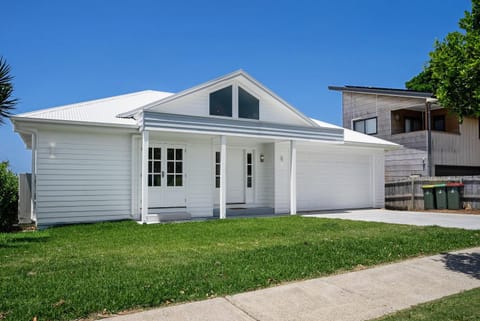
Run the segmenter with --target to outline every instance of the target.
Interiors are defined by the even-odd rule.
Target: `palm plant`
[[[16,104],[19,101],[15,98],[12,98],[13,88],[12,82],[13,78],[10,74],[10,67],[4,58],[0,56],[0,124],[4,124],[4,119],[9,117]]]

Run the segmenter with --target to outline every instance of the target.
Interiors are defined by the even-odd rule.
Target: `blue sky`
[[[0,34],[0,54],[10,63],[14,77],[15,96],[19,98],[17,113],[148,89],[176,92],[241,68],[250,74],[308,116],[341,125],[341,94],[327,90],[328,85],[359,85],[403,88],[406,81],[421,70],[435,39],[441,39],[449,32],[458,29],[458,20],[471,6],[470,0],[410,0],[396,1],[374,0],[310,1],[143,1],[27,1],[5,1],[2,5],[2,30]],[[30,154],[8,121],[0,130],[0,160],[9,160],[15,172],[30,172]]]

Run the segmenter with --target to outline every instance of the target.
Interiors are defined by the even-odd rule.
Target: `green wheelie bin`
[[[435,185],[434,186],[435,190],[436,208],[439,209],[447,209],[447,199],[446,188],[446,184],[437,184]]]
[[[435,209],[435,200],[434,185],[424,185],[422,186],[424,197],[424,209]]]
[[[447,192],[447,201],[448,209],[452,210],[456,210],[460,209],[460,188],[464,186],[464,184],[460,183],[455,183],[451,182],[453,183],[448,183],[446,184]]]

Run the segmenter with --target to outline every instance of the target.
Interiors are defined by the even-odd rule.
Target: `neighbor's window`
[[[215,155],[215,186],[216,188],[220,188],[220,152],[216,152]]]
[[[445,116],[443,115],[439,115],[441,116],[434,116],[433,119],[432,129],[438,131],[444,131],[446,130],[445,123]]]
[[[246,174],[247,182],[247,188],[252,188],[253,169],[253,160],[252,153],[247,153],[247,165],[246,163],[247,169],[247,176]]]
[[[377,134],[377,116],[372,118],[358,120],[354,120],[353,123],[353,128],[355,131],[371,135],[372,134]]]
[[[238,87],[238,94],[239,118],[259,119],[259,100],[240,87]]]
[[[210,115],[225,116],[232,117],[232,86],[230,86],[225,88],[221,89],[210,94]]]
[[[405,117],[404,122],[405,128],[405,132],[410,132],[415,131],[422,130],[422,120],[418,118],[409,117]]]

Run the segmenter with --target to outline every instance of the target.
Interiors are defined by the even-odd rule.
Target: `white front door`
[[[149,208],[183,207],[186,205],[185,186],[185,147],[180,145],[153,144],[149,147],[148,172],[148,180]]]
[[[245,203],[245,172],[244,149],[236,149],[232,148],[227,150],[227,164],[226,168],[227,172],[227,185],[226,198],[227,203]]]

